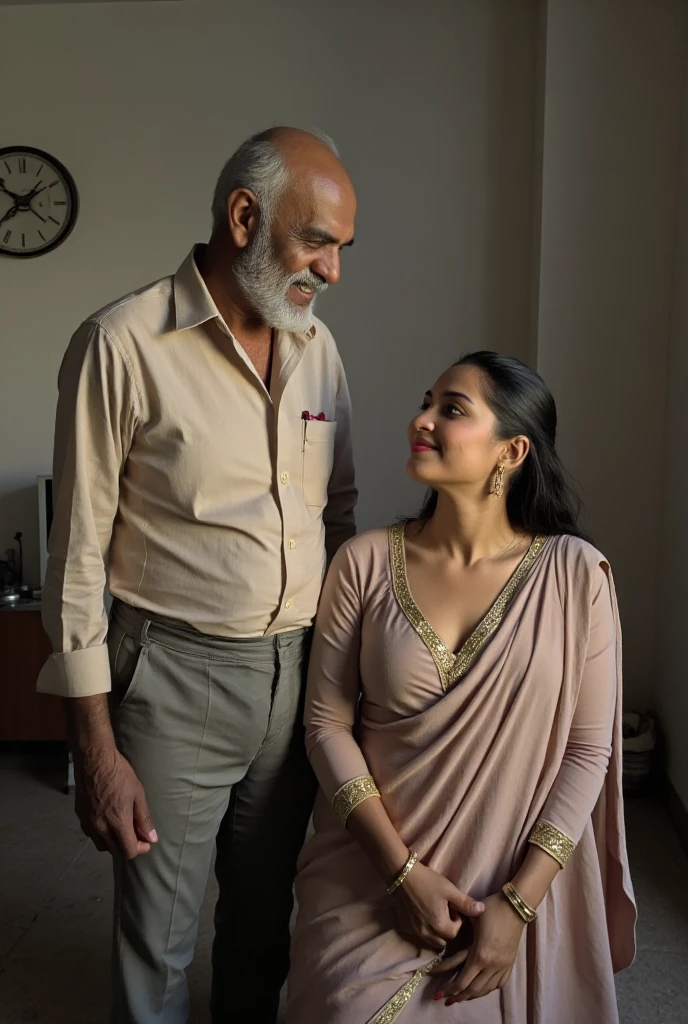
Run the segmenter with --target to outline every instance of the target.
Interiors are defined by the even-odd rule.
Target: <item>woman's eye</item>
[[[429,403],[427,402],[422,402],[419,407],[419,411],[426,411],[429,407]]]
[[[460,416],[464,415],[463,410],[459,406],[452,404],[446,407],[446,412],[453,416],[459,415]]]

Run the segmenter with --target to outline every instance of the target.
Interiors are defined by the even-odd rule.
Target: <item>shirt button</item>
[[[292,601],[291,600],[287,600],[285,603],[285,609],[288,610],[290,609],[292,605]]]
[[[294,539],[290,539],[288,543],[289,548],[293,550],[296,546],[296,542]]]
[[[287,472],[283,472],[280,477],[282,484],[287,484],[289,477]]]

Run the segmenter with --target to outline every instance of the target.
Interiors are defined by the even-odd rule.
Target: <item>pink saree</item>
[[[400,1018],[412,1024],[588,1024],[614,1024],[618,1019],[612,973],[631,964],[634,953],[635,908],[626,855],[621,788],[621,669],[618,613],[610,570],[602,555],[585,542],[569,537],[537,538],[495,604],[456,655],[448,650],[415,605],[406,578],[403,528],[360,535],[339,551],[328,576],[318,617],[310,670],[306,714],[309,753],[321,786],[315,813],[315,833],[302,852],[296,886],[299,909],[293,940],[287,1011],[288,1024],[390,1024]],[[370,862],[330,807],[333,796],[351,781],[368,774],[375,780],[388,814],[405,843],[462,890],[480,899],[499,890],[523,859],[532,828],[542,820],[568,837],[576,848],[542,904],[536,921],[525,930],[513,973],[505,988],[480,999],[450,1007],[431,999],[440,979],[426,977],[434,953],[413,947],[395,931],[392,904]]]

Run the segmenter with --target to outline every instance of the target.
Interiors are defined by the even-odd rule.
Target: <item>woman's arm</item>
[[[516,892],[532,911],[537,909],[560,870],[564,868],[583,832],[601,792],[610,756],[617,691],[617,633],[608,574],[600,565],[595,574],[592,589],[591,623],[584,671],[563,759],[539,820],[531,834],[527,855],[511,882]],[[460,976],[445,989],[444,995],[457,1002],[482,996],[504,984],[510,975],[525,922],[501,892],[488,898],[485,914],[476,927],[476,940]],[[438,967],[447,970],[449,962]]]
[[[381,880],[381,888],[390,886],[400,874],[411,853],[398,834],[385,809],[353,731],[360,693],[359,667],[364,585],[359,567],[349,545],[345,545],[335,556],[325,584],[318,613],[309,669],[305,713],[307,751],[321,787],[341,821],[369,857]],[[401,932],[427,948],[442,949],[459,930],[460,922],[449,906],[466,915],[477,915],[483,907],[456,889],[447,879],[418,863],[394,894]]]
[[[589,821],[602,789],[610,757],[618,685],[617,674],[617,634],[609,578],[601,565],[596,571],[593,582],[590,630],[585,664],[576,706],[562,762],[539,819],[530,836],[530,847],[524,863],[514,879],[514,885],[523,887],[522,897],[534,907],[541,902],[551,882],[547,876],[564,868]]]

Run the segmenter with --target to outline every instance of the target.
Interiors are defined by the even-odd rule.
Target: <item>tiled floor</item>
[[[61,779],[55,774],[6,769],[0,771],[0,1024],[106,1024],[107,1012],[109,925],[111,884],[109,858],[96,852],[83,836],[72,812],[72,800],[60,792]],[[640,911],[638,960],[632,969],[618,978],[619,1002],[622,1024],[688,1024],[688,864],[662,807],[650,801],[630,801],[627,806],[629,846]],[[193,1004],[192,1024],[209,1024],[205,1006],[209,985],[209,954],[212,926],[212,885],[204,909],[197,954],[190,973]]]

